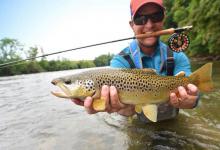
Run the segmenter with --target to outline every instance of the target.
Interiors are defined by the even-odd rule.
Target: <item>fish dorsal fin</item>
[[[122,72],[123,70],[123,72],[137,75],[156,75],[156,73],[157,75],[156,70],[148,68],[143,68],[145,69],[121,69]]]
[[[153,122],[157,122],[157,105],[153,104],[148,104],[150,105],[146,105],[142,107],[143,112],[146,117],[151,121]]]
[[[144,73],[149,74],[157,74],[155,69],[145,68],[143,69],[141,69]]]
[[[185,72],[183,71],[181,71],[174,76],[179,77],[184,77],[185,76]]]
[[[136,74],[147,75],[156,75],[157,74],[155,69],[145,68],[143,69],[131,69],[132,73]]]

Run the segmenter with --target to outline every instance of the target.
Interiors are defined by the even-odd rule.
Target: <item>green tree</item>
[[[35,47],[30,47],[28,51],[27,52],[27,57],[30,58],[34,58],[31,60],[35,60],[35,56],[36,57],[38,53],[38,49],[35,45]]]
[[[197,1],[199,0],[195,0],[190,3],[189,9],[188,7],[189,13],[190,11],[187,21],[186,19],[181,22],[182,23],[190,23],[194,26],[193,31],[192,38],[196,40],[192,40],[192,49],[196,49],[195,50],[196,53],[201,55],[201,54],[205,55],[209,54],[214,55],[220,55],[219,46],[220,48],[220,25],[219,27],[220,21],[220,1],[212,0],[205,0]]]
[[[17,41],[19,40],[7,38],[4,38],[0,40],[0,60],[2,63],[5,62],[17,60],[21,59],[21,54],[23,50],[23,45],[19,44],[21,43]]]
[[[113,55],[111,54],[107,54],[109,55],[101,55],[97,57],[94,59],[94,63],[97,67],[102,66],[109,66],[110,64],[110,62],[113,57]]]
[[[88,61],[83,60],[81,61],[79,61],[78,64],[78,68],[81,68],[79,69],[84,68],[88,68],[95,67],[95,65],[93,61],[90,61],[86,60]]]
[[[191,43],[188,51],[186,52],[191,56],[202,56],[211,55],[215,56],[216,55],[220,55],[219,46],[220,48],[220,25],[219,27],[220,21],[220,1],[212,0],[176,0],[174,1],[165,1],[165,5],[169,6],[169,9],[171,14],[169,16],[172,21],[177,23],[178,26],[193,25],[193,29],[191,30],[189,36],[190,34]]]
[[[166,16],[165,23],[164,24],[165,28],[169,28],[174,27],[174,28],[178,26],[177,24],[173,19],[173,13],[172,9],[174,5],[174,2],[176,1],[169,0],[165,0],[164,3],[164,5],[166,9]]]

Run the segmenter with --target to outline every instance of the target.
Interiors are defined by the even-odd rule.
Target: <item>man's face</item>
[[[147,33],[145,32],[152,32],[160,30],[162,30],[163,26],[163,20],[162,20],[158,22],[152,21],[154,19],[147,19],[146,23],[145,23],[142,25],[136,25],[133,18],[133,20],[130,23],[131,28],[132,28],[135,35]],[[160,7],[155,4],[145,4],[147,5],[142,6],[138,12],[136,13],[135,17],[138,16],[136,17],[142,16],[156,14],[161,12],[162,11]],[[158,38],[159,37],[149,37],[151,38],[138,39],[139,42],[142,46],[147,47],[154,47],[156,45]],[[163,13],[165,12],[162,12],[163,16],[164,15]]]

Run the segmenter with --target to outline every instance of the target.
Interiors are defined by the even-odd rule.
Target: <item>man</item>
[[[156,70],[158,74],[167,75],[167,71],[164,67],[165,61],[168,56],[168,49],[166,45],[159,40],[159,37],[151,37],[148,38],[133,40],[130,45],[126,48],[118,55],[113,58],[111,62],[111,67],[122,68],[152,68]],[[130,25],[135,35],[162,30],[164,21],[165,13],[165,9],[163,5],[162,0],[131,0],[131,18]],[[178,108],[187,109],[193,108],[197,105],[198,97],[198,89],[195,85],[189,84],[186,89],[183,87],[178,87],[179,94],[171,93],[169,103],[163,104],[159,107],[158,121],[172,118],[176,116],[178,112]],[[103,85],[101,92],[102,97],[106,99],[106,112],[110,113],[115,112],[124,116],[131,116],[135,114],[134,106],[122,104],[119,99],[116,88],[112,86],[110,87]],[[191,73],[189,61],[184,53],[173,53],[175,65],[172,70],[174,75],[183,70],[187,76]],[[74,103],[84,106],[86,111],[90,114],[98,113],[92,107],[92,103],[93,101],[91,97],[87,97],[84,102],[77,100],[73,100]],[[139,115],[141,120],[145,120],[142,115]]]

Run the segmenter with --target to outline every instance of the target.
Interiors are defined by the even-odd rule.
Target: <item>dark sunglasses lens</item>
[[[161,11],[159,12],[157,12],[153,14],[149,15],[137,15],[134,19],[135,26],[136,25],[142,25],[146,24],[147,20],[149,19],[154,23],[161,22],[162,21],[164,17],[164,13]]]
[[[145,16],[136,16],[134,19],[135,26],[136,25],[142,25],[146,24],[146,20],[147,20]]]
[[[155,13],[149,16],[149,18],[150,18],[152,22],[156,23],[157,22],[161,22],[162,21],[164,17],[164,13],[162,12],[158,12],[156,13]]]

